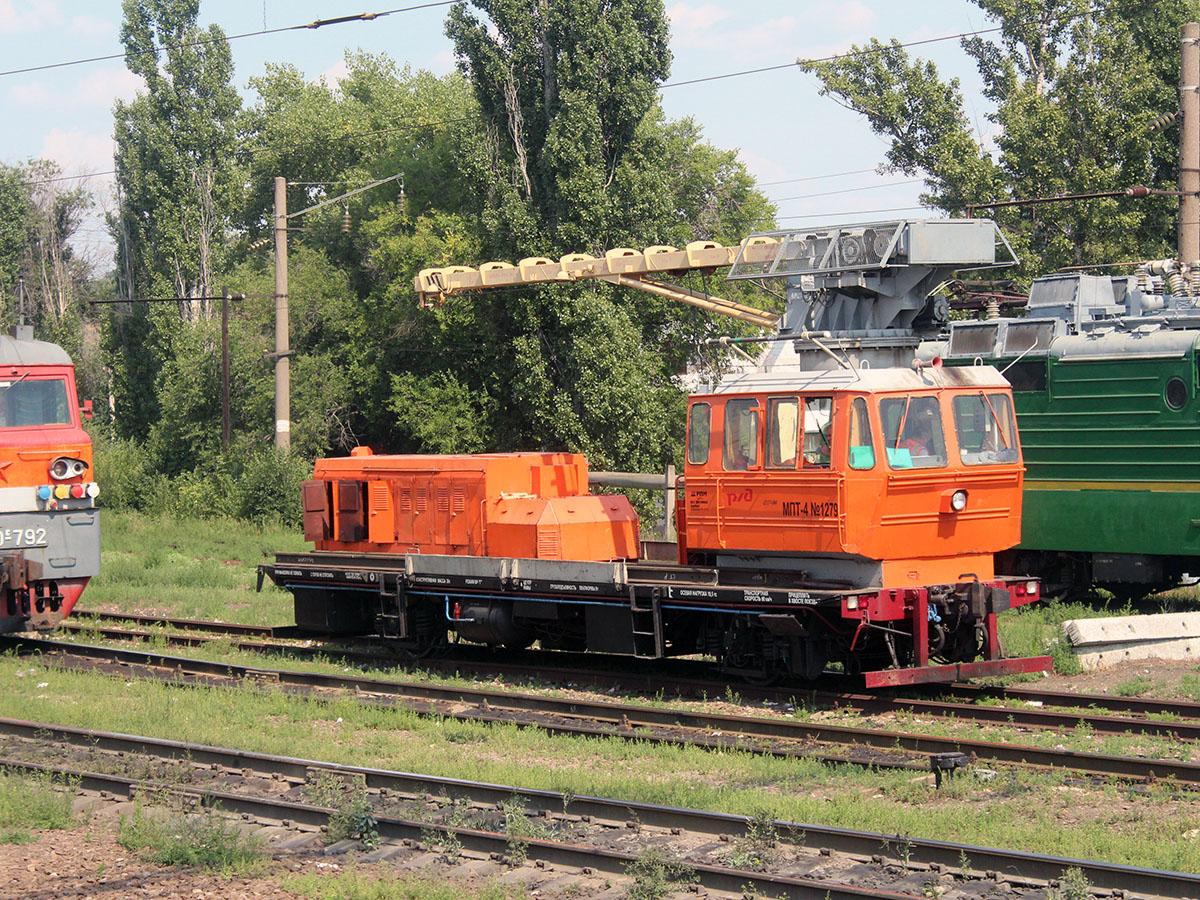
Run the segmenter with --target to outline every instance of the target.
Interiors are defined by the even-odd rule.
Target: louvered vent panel
[[[422,513],[426,512],[428,507],[427,489],[423,488],[416,489],[415,506],[417,512]]]
[[[382,512],[388,510],[390,505],[389,490],[387,483],[377,482],[369,484],[369,499],[370,509],[374,512]]]
[[[556,559],[561,558],[560,534],[558,527],[538,527],[537,532],[538,558],[545,559]]]
[[[402,513],[411,513],[413,508],[412,491],[408,488],[402,488],[400,493],[399,504],[399,508]]]
[[[448,513],[450,509],[450,503],[449,490],[444,487],[439,487],[436,492],[436,503],[437,511],[443,513]]]
[[[454,487],[452,495],[452,511],[456,514],[465,512],[466,500],[465,490],[460,487]]]

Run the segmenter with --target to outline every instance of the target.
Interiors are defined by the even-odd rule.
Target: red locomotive
[[[670,559],[639,539],[637,518],[625,497],[588,494],[587,464],[579,455],[534,453],[467,456],[378,456],[360,447],[349,458],[321,460],[304,490],[305,535],[316,544],[314,553],[282,554],[260,571],[294,594],[298,624],[320,631],[380,633],[421,654],[441,646],[448,635],[492,645],[582,649],[652,658],[700,653],[716,657],[724,671],[752,678],[815,677],[833,663],[877,686],[1039,670],[1049,658],[1003,659],[996,627],[997,613],[1039,599],[1036,580],[995,576],[992,555],[1018,542],[1023,470],[1009,384],[994,368],[876,367],[826,333],[784,327],[759,365],[689,400],[685,476],[677,487],[678,540]],[[834,229],[722,248],[727,262],[756,267],[797,259],[803,242],[809,263],[845,284],[852,236],[902,269],[922,266],[930,223],[898,223],[891,231]],[[971,222],[965,263],[992,251],[994,228]],[[910,349],[907,337],[891,334],[883,349],[889,359]],[[639,264],[625,251],[609,257],[628,274]],[[594,278],[610,274],[607,261],[591,260]],[[480,273],[459,268],[447,273],[468,283]],[[549,279],[552,274],[524,264],[513,269]],[[929,305],[921,296],[910,321]]]
[[[92,475],[92,442],[82,427],[71,359],[55,344],[33,340],[29,328],[20,328],[15,336],[0,335],[0,632],[53,629],[71,610],[88,582],[99,570],[99,515],[94,502],[100,491]]]

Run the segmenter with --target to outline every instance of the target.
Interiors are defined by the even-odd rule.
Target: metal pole
[[[290,389],[287,236],[287,183],[284,177],[276,177],[274,185],[275,253],[275,301],[276,323],[275,363],[275,446],[277,450],[290,450]]]
[[[1181,192],[1178,239],[1179,259],[1188,265],[1200,259],[1200,96],[1197,92],[1200,87],[1200,23],[1190,22],[1181,27],[1182,53],[1181,78],[1180,84],[1182,117],[1180,143],[1179,188]]]
[[[227,288],[222,290],[222,316],[221,323],[222,357],[221,369],[222,385],[221,399],[222,407],[222,449],[227,452],[230,446],[231,436],[230,390],[229,375],[229,321],[230,293]]]
[[[666,466],[665,475],[666,488],[664,494],[665,511],[664,524],[664,536],[667,541],[675,540],[676,536],[675,507],[675,494],[676,472],[674,465],[670,464]]]

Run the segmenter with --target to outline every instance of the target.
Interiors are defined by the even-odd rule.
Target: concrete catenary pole
[[[285,178],[277,177],[274,182],[275,260],[275,304],[276,334],[274,359],[275,367],[275,445],[277,450],[290,450],[290,369],[287,236],[287,183]]]
[[[1192,22],[1182,26],[1181,105],[1182,118],[1180,140],[1179,189],[1181,193],[1178,239],[1179,260],[1184,263],[1193,264],[1200,259],[1200,96],[1197,92],[1200,87],[1200,23]]]

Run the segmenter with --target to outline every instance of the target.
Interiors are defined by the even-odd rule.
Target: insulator
[[[1196,260],[1189,264],[1189,282],[1190,294],[1193,296],[1200,296],[1200,260]]]
[[[994,297],[988,300],[984,318],[989,319],[995,319],[1000,317],[1000,304],[998,299]]]
[[[344,211],[342,219],[342,234],[349,234],[351,229],[351,218],[348,206]]]
[[[1171,295],[1178,296],[1183,295],[1185,283],[1183,277],[1179,272],[1175,271],[1170,273],[1167,277],[1166,288],[1166,292]]]
[[[1152,132],[1164,129],[1175,121],[1181,114],[1183,110],[1177,110],[1170,113],[1166,113],[1158,116],[1150,123],[1148,130]]]
[[[1151,284],[1149,268],[1147,265],[1143,264],[1137,267],[1136,274],[1136,279],[1137,287],[1142,293],[1147,294],[1151,292]]]

